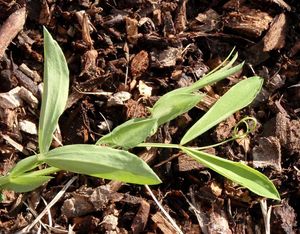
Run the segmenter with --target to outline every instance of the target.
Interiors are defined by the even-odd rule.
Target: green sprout
[[[62,51],[58,44],[44,27],[44,55],[45,59],[44,70],[44,87],[39,125],[38,143],[39,147],[39,154],[28,157],[18,162],[14,168],[5,176],[0,177],[0,188],[13,190],[17,192],[25,192],[33,190],[47,182],[53,173],[63,170],[108,179],[137,184],[146,184],[153,185],[162,182],[146,162],[127,150],[136,147],[176,148],[182,151],[200,163],[227,178],[247,188],[258,195],[268,198],[280,200],[279,194],[272,182],[262,173],[240,162],[234,162],[200,151],[206,148],[213,147],[235,139],[245,137],[251,130],[246,120],[256,121],[253,117],[246,117],[237,124],[244,123],[248,129],[244,135],[238,135],[237,126],[235,128],[233,137],[215,145],[197,148],[186,146],[187,143],[198,137],[237,111],[250,104],[261,90],[263,79],[257,76],[251,77],[240,81],[226,92],[184,135],[179,144],[145,143],[145,140],[156,132],[159,126],[172,120],[196,106],[206,94],[198,91],[203,87],[221,80],[241,70],[243,63],[233,66],[237,58],[237,53],[233,55],[233,51],[218,67],[190,86],[177,89],[162,96],[150,110],[151,115],[146,118],[132,119],[118,126],[111,132],[99,139],[95,145],[85,144],[79,144],[63,146],[55,149],[49,150],[59,118],[63,112],[67,101],[69,85],[69,73],[66,61]]]

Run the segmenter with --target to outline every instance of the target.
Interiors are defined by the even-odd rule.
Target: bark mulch
[[[231,0],[227,1],[185,0],[164,1],[146,0],[92,1],[45,0],[35,1],[13,0],[0,0],[0,173],[5,174],[20,160],[37,151],[37,129],[41,98],[40,93],[43,70],[43,48],[42,25],[46,26],[63,49],[70,69],[70,93],[66,110],[61,118],[56,136],[64,145],[80,143],[93,143],[111,129],[130,118],[148,116],[147,107],[151,107],[160,96],[173,89],[189,85],[220,64],[234,47],[239,53],[239,62],[246,61],[241,72],[205,89],[208,94],[203,102],[189,112],[160,128],[151,140],[164,143],[178,142],[188,128],[223,94],[244,76],[260,75],[265,80],[262,92],[250,106],[235,114],[192,143],[199,146],[215,143],[231,136],[232,129],[239,120],[248,115],[256,117],[259,125],[255,132],[242,141],[236,141],[211,149],[210,152],[234,161],[243,161],[267,175],[274,183],[281,195],[281,202],[268,200],[268,207],[272,207],[270,224],[272,233],[299,233],[300,211],[300,54],[300,2],[295,0]],[[259,197],[227,180],[175,150],[165,149],[139,149],[133,151],[148,162],[164,182],[160,185],[151,187],[152,191],[184,233],[265,233],[265,226]],[[149,192],[143,187],[79,175],[61,198],[44,216],[39,223],[32,228],[30,233],[55,233],[177,233],[153,200]],[[0,233],[16,233],[32,223],[35,218],[75,174],[60,171],[49,183],[29,193],[20,194],[3,190],[0,206]],[[59,147],[58,142],[54,141],[51,147]]]

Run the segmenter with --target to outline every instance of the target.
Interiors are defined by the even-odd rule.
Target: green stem
[[[35,171],[28,173],[29,174],[33,176],[43,176],[55,173],[56,172],[61,171],[61,169],[53,167],[49,167],[47,168]]]
[[[240,137],[233,137],[231,138],[230,138],[221,142],[211,145],[200,147],[188,147],[186,148],[191,148],[197,150],[201,150],[211,148],[216,147],[231,141],[238,139]]]
[[[177,144],[173,144],[157,143],[141,143],[135,147],[149,147],[164,148],[170,148],[181,149],[181,146]]]

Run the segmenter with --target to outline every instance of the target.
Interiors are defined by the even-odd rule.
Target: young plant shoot
[[[160,179],[146,163],[127,150],[136,147],[154,147],[179,149],[200,163],[223,176],[263,197],[279,200],[280,196],[272,182],[264,175],[258,171],[240,162],[233,162],[217,156],[198,150],[215,146],[244,136],[235,135],[230,139],[212,146],[207,146],[196,149],[185,145],[230,116],[237,111],[249,105],[260,91],[263,83],[262,78],[255,76],[243,80],[233,86],[190,128],[182,138],[179,144],[143,143],[147,138],[155,133],[159,126],[172,120],[196,106],[206,94],[198,91],[203,87],[221,80],[235,73],[241,69],[244,64],[233,65],[237,59],[237,53],[232,56],[233,52],[228,56],[222,64],[190,86],[174,90],[162,96],[150,110],[150,116],[146,118],[132,119],[118,126],[111,132],[99,139],[96,145],[83,144],[64,146],[50,150],[53,134],[58,124],[59,119],[65,108],[68,96],[69,82],[69,73],[66,61],[62,51],[58,44],[51,36],[44,27],[44,87],[40,117],[38,138],[39,154],[28,157],[18,162],[14,168],[5,176],[0,177],[0,188],[13,190],[17,192],[25,192],[33,190],[42,185],[52,178],[50,175],[58,171],[63,170],[108,179],[137,184],[147,184],[151,185],[161,183]],[[246,120],[252,119],[248,117],[241,121],[249,128]],[[40,169],[42,164],[47,165]]]

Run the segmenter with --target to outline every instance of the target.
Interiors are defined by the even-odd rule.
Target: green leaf
[[[159,178],[145,162],[135,155],[127,151],[114,149],[107,147],[92,145],[80,145],[72,145],[60,147],[50,151],[40,157],[41,160],[54,167],[77,173],[90,175],[102,178],[138,184],[157,184],[161,183]]]
[[[184,94],[190,94],[208,85],[212,84],[221,80],[229,76],[234,74],[243,68],[243,63],[237,65],[231,68],[231,67],[236,60],[238,56],[237,52],[230,61],[226,64],[227,61],[230,57],[233,52],[233,50],[228,57],[216,68],[210,72],[206,75],[205,75],[199,80],[190,86],[179,88],[167,93],[160,98],[156,103],[158,106],[162,103],[166,103],[168,98],[169,99],[173,96]],[[222,65],[227,64],[224,66]]]
[[[199,136],[208,130],[228,117],[237,111],[243,108],[251,103],[259,92],[261,88],[263,83],[263,79],[259,77],[255,76],[241,81],[235,85],[220,98],[209,110],[209,111],[188,130],[181,140],[180,144],[183,145]]]
[[[12,190],[16,192],[28,192],[33,190],[37,188],[45,183],[53,177],[49,176],[32,176],[28,174],[24,174],[17,177],[15,177],[9,178],[9,183],[7,183],[1,186],[1,189],[5,189]]]
[[[234,162],[203,152],[184,147],[181,149],[187,154],[205,166],[211,169],[234,182],[239,184],[247,188],[253,192],[261,196],[277,200],[280,200],[280,196],[277,190],[274,185],[265,175],[250,167],[246,165],[239,162]]]
[[[239,64],[231,68],[226,67],[229,65],[231,66],[231,62],[225,66],[225,67],[215,72],[203,77],[203,78],[199,80],[192,85],[190,87],[191,90],[197,90],[202,88],[206,86],[217,82],[229,76],[234,74],[242,69],[244,63]]]
[[[59,117],[63,112],[66,105],[67,100],[68,96],[69,80],[69,73],[66,61],[63,53],[61,49],[55,40],[51,36],[44,26],[44,56],[45,60],[44,65],[44,86],[43,90],[41,111],[39,125],[39,147],[41,154],[48,151],[52,141],[52,135],[55,130],[57,126]]]
[[[114,128],[112,132],[104,136],[98,140],[96,144],[107,144],[112,147],[117,146],[127,149],[132,148],[142,142],[151,134],[152,130],[157,128],[157,120],[155,119],[149,118],[145,119],[139,118],[141,119],[132,119]]]
[[[34,156],[30,156],[18,162],[15,166],[10,172],[10,176],[14,176],[15,177],[33,169],[37,167],[38,163],[37,157],[35,154]]]
[[[152,118],[157,119],[158,125],[164,124],[165,123],[188,111],[192,108],[199,103],[204,96],[204,94],[200,94],[180,93],[182,94],[170,95],[162,101],[160,101],[156,102],[154,106],[150,109],[151,115]]]

